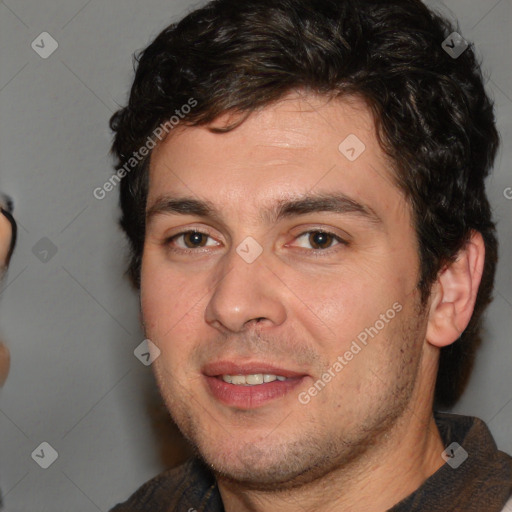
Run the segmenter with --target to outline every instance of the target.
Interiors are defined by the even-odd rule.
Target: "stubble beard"
[[[336,428],[336,424],[314,421],[301,421],[288,440],[279,437],[280,431],[293,421],[294,413],[279,423],[270,434],[257,440],[236,444],[222,425],[211,425],[214,420],[202,407],[191,391],[176,383],[169,386],[170,376],[157,359],[153,365],[156,378],[165,403],[179,429],[191,444],[197,454],[214,472],[219,479],[249,489],[264,491],[284,491],[309,484],[330,474],[356,472],[359,463],[372,448],[384,445],[397,422],[407,410],[413,394],[421,360],[421,351],[414,348],[420,328],[417,317],[407,325],[403,325],[395,335],[400,335],[403,352],[398,349],[394,356],[400,358],[396,368],[394,385],[390,386],[383,382],[379,384],[386,389],[384,394],[373,400],[364,412],[362,421],[350,429]],[[223,436],[226,446],[219,446],[215,439]],[[215,428],[219,434],[214,436]]]

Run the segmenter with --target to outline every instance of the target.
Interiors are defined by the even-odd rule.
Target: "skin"
[[[5,263],[8,253],[10,247],[12,232],[11,224],[5,216],[0,213],[0,273],[3,274],[5,270]],[[8,375],[10,364],[10,354],[6,345],[0,341],[0,387],[3,386]]]
[[[426,307],[421,307],[417,286],[419,275],[418,247],[409,205],[393,180],[393,169],[377,142],[374,121],[364,102],[357,98],[329,99],[295,91],[279,102],[250,115],[239,127],[225,134],[212,133],[207,127],[182,127],[155,149],[151,158],[147,224],[141,275],[141,307],[146,336],[162,350],[153,367],[161,393],[178,426],[216,473],[226,512],[281,510],[373,512],[385,511],[415,490],[444,463],[440,455],[444,448],[432,415],[432,401],[440,347],[453,342],[470,319],[483,264],[483,243],[476,233],[455,263],[442,271]],[[223,405],[209,393],[202,370],[206,363],[222,359],[261,361],[308,375],[296,390],[259,407],[246,409]],[[260,217],[261,210],[280,201],[331,192],[341,192],[374,212],[379,221],[356,212],[315,212],[274,220]],[[371,326],[397,302],[403,308],[307,405],[298,401],[298,394],[309,389],[348,349],[359,333]],[[218,211],[217,217],[157,211],[165,196],[209,200]],[[337,148],[350,133],[365,143],[366,150],[352,163]],[[245,262],[235,250],[248,235],[260,244],[264,252],[252,263]],[[347,242],[329,238],[322,248],[306,232],[328,230]],[[209,235],[195,245],[185,236],[171,238],[192,228]],[[211,126],[222,127],[234,119],[224,115]]]

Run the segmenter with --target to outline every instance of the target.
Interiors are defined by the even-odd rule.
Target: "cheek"
[[[404,318],[412,313],[405,311],[405,305],[411,302],[411,296],[408,289],[409,283],[391,274],[383,272],[374,275],[373,279],[366,279],[369,273],[359,274],[355,271],[341,274],[336,278],[324,281],[318,280],[303,289],[307,291],[307,297],[303,302],[309,302],[313,311],[318,312],[320,323],[309,313],[310,322],[309,329],[312,338],[331,364],[340,356],[348,355],[351,359],[343,371],[344,375],[357,386],[361,380],[368,380],[368,368],[379,374],[387,368],[395,368],[398,361],[396,356],[401,356],[400,348],[404,333]],[[304,310],[302,324],[308,317],[308,312]]]
[[[156,274],[144,270],[141,274],[141,283],[140,294],[141,310],[147,337],[155,336],[164,330],[169,319],[166,312],[169,308],[172,310],[172,304],[169,304],[169,295],[167,292],[165,284],[160,279],[155,279]]]
[[[164,264],[160,264],[156,259],[152,261],[148,258],[142,265],[140,300],[145,332],[146,336],[158,345],[162,352],[170,352],[184,354],[186,348],[194,346],[194,339],[200,337],[200,331],[204,324],[204,311],[207,301],[207,283],[198,275],[188,275],[174,271]]]
[[[359,263],[338,268],[328,273],[321,274],[317,273],[312,277],[305,272],[288,272],[286,282],[309,313],[326,322],[327,327],[339,329],[341,321],[344,328],[350,325],[358,325],[366,319],[378,315],[383,307],[388,308],[399,297],[401,284],[397,282],[390,286],[390,276],[381,270],[377,270],[377,265],[369,265]]]
[[[141,272],[141,288],[140,293],[141,309],[145,327],[148,332],[154,336],[161,336],[172,329],[179,319],[185,315],[186,299],[184,296],[184,287],[180,279],[173,275],[162,265],[152,261],[150,257],[146,257],[143,261]]]

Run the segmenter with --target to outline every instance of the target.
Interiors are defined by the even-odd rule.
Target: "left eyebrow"
[[[261,211],[261,219],[269,225],[277,222],[281,219],[321,212],[330,212],[340,214],[355,214],[375,224],[382,224],[382,219],[372,208],[357,201],[341,193],[318,193],[302,196],[296,199],[286,199],[280,200]],[[212,202],[188,197],[163,196],[156,200],[146,213],[147,222],[150,222],[153,217],[159,214],[191,215],[208,218],[222,222],[222,214]]]
[[[382,223],[382,219],[372,208],[357,201],[349,197],[342,193],[319,194],[309,195],[293,200],[288,200],[278,201],[276,205],[263,212],[269,223],[275,222],[283,218],[321,212],[330,212],[340,214],[356,214],[376,224]]]

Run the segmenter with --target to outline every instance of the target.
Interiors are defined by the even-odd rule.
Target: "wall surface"
[[[106,511],[167,465],[182,459],[186,453],[179,442],[175,453],[162,454],[158,443],[163,434],[178,439],[175,429],[166,424],[152,381],[151,371],[134,357],[133,351],[143,339],[138,320],[138,301],[123,275],[126,262],[125,242],[117,225],[117,189],[99,201],[92,194],[111,174],[109,117],[126,99],[133,73],[131,54],[147,45],[162,28],[197,5],[185,0],[25,0],[0,1],[0,189],[13,196],[20,241],[0,295],[0,331],[13,356],[10,376],[0,395],[0,483],[7,511]],[[500,448],[512,454],[512,273],[510,265],[512,253],[512,90],[511,43],[512,0],[448,0],[429,3],[459,19],[462,36],[473,41],[484,63],[488,89],[495,101],[499,128],[504,142],[488,187],[498,225],[501,247],[495,299],[487,314],[485,338],[470,385],[454,412],[478,416],[487,422]],[[55,450],[59,458],[47,469],[41,469],[33,457],[42,451],[49,462]]]

